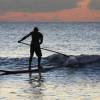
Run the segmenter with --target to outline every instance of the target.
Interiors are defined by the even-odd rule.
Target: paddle
[[[67,57],[70,57],[67,55],[62,53],[52,50],[45,48],[41,48],[41,49],[52,52],[63,55]],[[20,43],[30,46],[31,45],[23,42],[17,42]]]

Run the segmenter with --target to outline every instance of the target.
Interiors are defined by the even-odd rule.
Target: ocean
[[[21,23],[16,22],[18,23],[11,22],[13,23],[0,23],[0,56],[3,57],[22,57],[29,56],[29,47],[25,45],[19,44],[16,42],[20,39],[27,34],[32,31],[35,26],[39,27],[40,32],[43,33],[44,38],[44,42],[42,45],[42,47],[60,52],[66,54],[72,55],[89,54],[89,55],[94,54],[100,54],[100,23],[28,23],[22,22],[24,23],[19,22]],[[50,52],[43,51],[43,56],[45,56],[50,55]],[[29,38],[24,41],[24,42],[29,43],[31,39]]]
[[[0,100],[99,100],[100,98],[100,23],[98,22],[65,22],[0,22],[0,70],[20,70],[27,69],[28,67],[29,50],[29,46],[24,44],[18,43],[18,39],[19,40],[33,30],[33,28],[37,26],[38,27],[40,32],[43,34],[44,38],[43,45],[42,43],[41,47],[44,48],[68,55],[75,56],[80,63],[79,67],[70,67],[70,65],[65,65],[69,63],[67,62],[68,58],[60,54],[56,54],[53,52],[42,50],[43,56],[42,62],[43,67],[51,67],[59,66],[60,68],[47,72],[42,74],[42,80],[38,81],[36,77],[39,75],[33,73],[33,75],[31,79],[30,79],[28,74],[5,75],[0,75]],[[30,37],[25,40],[22,42],[30,44],[31,39]],[[36,55],[34,59],[33,57],[33,66],[37,64],[37,60]]]

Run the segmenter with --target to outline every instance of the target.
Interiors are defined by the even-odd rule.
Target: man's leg
[[[29,71],[31,71],[31,65],[34,52],[33,48],[31,46],[30,50],[30,54],[29,63]]]
[[[41,46],[39,46],[35,48],[35,52],[38,58],[38,68],[40,72],[42,68],[43,69],[41,65],[41,59],[42,53],[40,47]]]
[[[38,59],[38,69],[42,70],[43,68],[41,65],[41,56],[39,56]]]
[[[38,56],[38,67],[41,67],[41,56]]]
[[[41,80],[41,72],[43,68],[42,69],[41,62],[41,56],[38,56],[38,64],[39,76]]]
[[[29,72],[31,70],[31,66],[32,60],[32,55],[30,55],[29,62]]]
[[[41,79],[41,71],[43,68],[41,66],[41,58],[42,54],[41,51],[40,46],[36,48],[35,51],[36,54],[38,58],[38,64],[39,76]]]

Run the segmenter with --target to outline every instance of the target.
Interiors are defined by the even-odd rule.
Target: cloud
[[[50,11],[48,12],[52,11],[50,12],[55,11],[66,9],[76,8],[78,6],[77,4],[79,0],[0,0],[0,11],[6,11],[4,12],[8,11],[12,11],[27,12],[47,12]]]
[[[97,21],[95,22],[100,22],[100,11],[88,10],[86,12],[86,8],[83,12],[83,9],[78,8],[74,8],[76,9],[64,10],[56,12],[47,12],[35,13],[19,12],[10,12],[3,14],[5,15],[0,16],[0,21],[6,21],[4,22],[9,21],[9,22],[11,21],[15,21],[13,22],[18,21],[28,21],[35,22],[33,21],[47,22],[51,22],[55,21],[60,22],[58,21],[67,22],[70,21],[68,22],[78,21],[79,23],[79,21],[83,22],[81,21],[88,22],[86,21],[91,22],[89,21],[93,22]]]
[[[89,6],[90,9],[100,10],[100,0],[91,0]]]

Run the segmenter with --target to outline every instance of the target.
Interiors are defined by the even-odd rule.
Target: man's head
[[[38,32],[39,31],[38,27],[34,27],[34,32]]]

